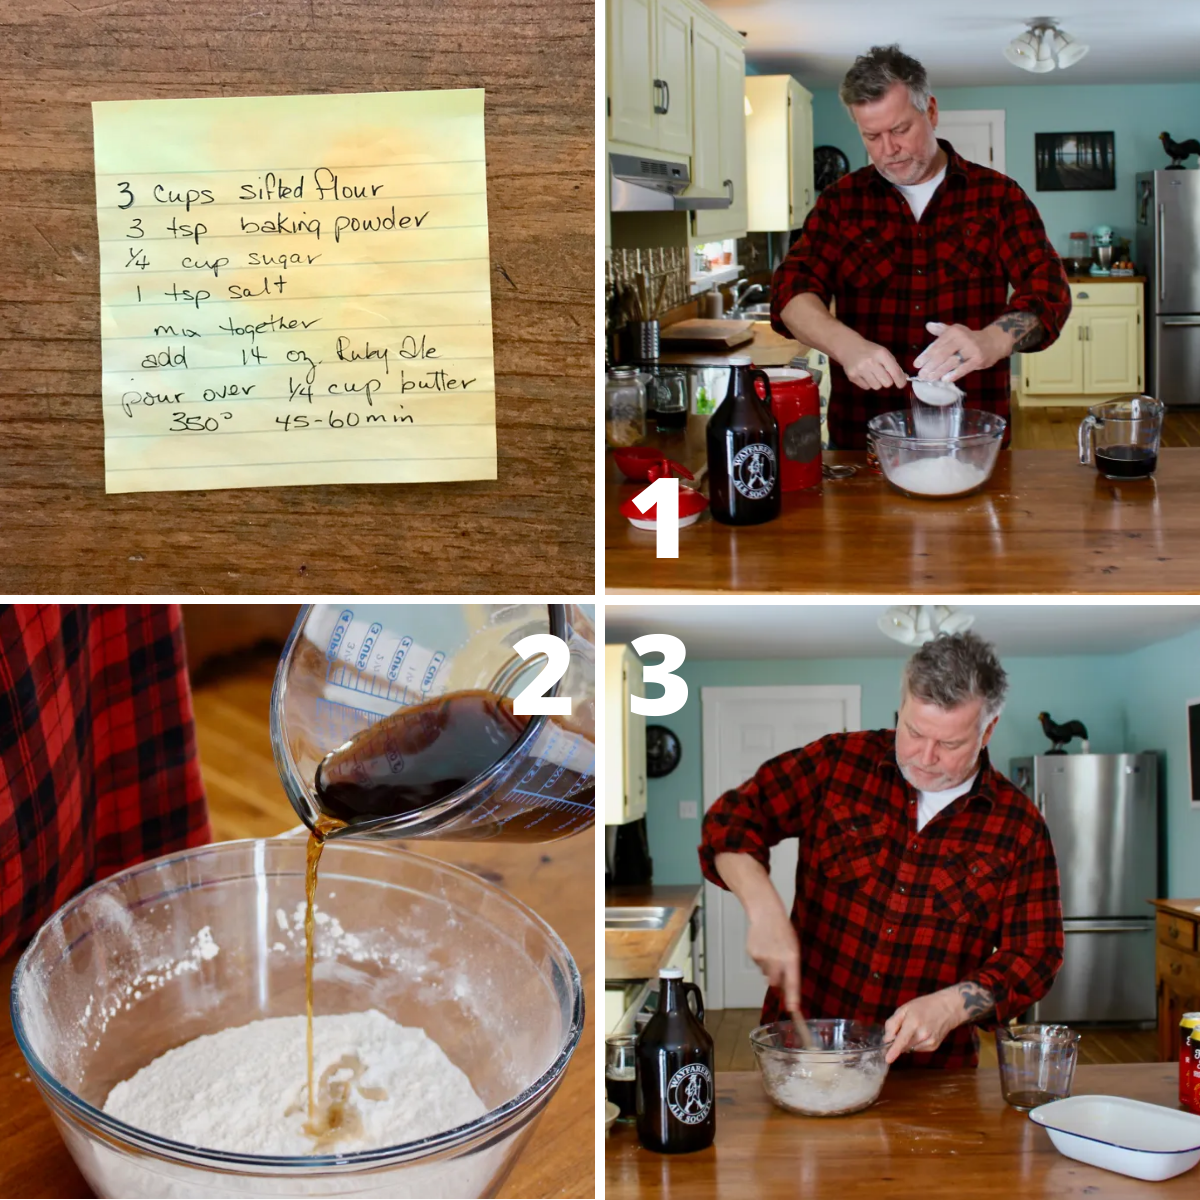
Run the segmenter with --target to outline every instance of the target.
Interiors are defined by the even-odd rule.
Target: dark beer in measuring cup
[[[781,504],[779,429],[770,407],[770,383],[764,371],[752,369],[750,359],[731,359],[730,380],[726,398],[709,420],[706,432],[710,508],[714,519],[729,525],[752,525],[770,520],[779,515]],[[757,381],[766,400],[759,399],[754,388]]]
[[[685,1153],[704,1149],[712,1143],[715,1133],[715,1092],[713,1066],[713,1041],[702,1024],[704,1011],[699,987],[684,982],[679,968],[660,969],[658,1007],[639,1035],[636,1046],[636,1108],[637,1134],[642,1147],[660,1153]],[[688,997],[695,996],[696,1013],[689,1007]]]

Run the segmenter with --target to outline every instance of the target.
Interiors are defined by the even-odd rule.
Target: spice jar
[[[632,366],[616,366],[607,371],[605,390],[606,445],[617,448],[632,446],[642,441],[646,433],[646,418],[647,402],[643,376]]]

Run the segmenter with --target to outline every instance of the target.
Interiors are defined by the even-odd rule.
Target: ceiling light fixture
[[[890,638],[907,645],[922,645],[942,634],[952,634],[964,632],[972,626],[975,617],[943,605],[890,606],[878,619],[877,624],[880,630]]]
[[[1009,62],[1032,73],[1046,73],[1056,68],[1064,69],[1080,61],[1088,52],[1090,46],[1075,41],[1060,30],[1053,18],[1039,17],[1028,22],[1029,29],[1011,42],[1002,52]]]

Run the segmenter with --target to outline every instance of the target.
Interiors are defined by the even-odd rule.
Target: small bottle
[[[710,505],[713,518],[722,523],[733,525],[752,525],[771,520],[779,515],[781,504],[779,469],[779,431],[770,408],[770,384],[765,372],[753,369],[750,358],[729,359],[731,370],[727,397],[709,420],[706,431]],[[766,400],[760,400],[755,391],[754,380],[761,381]]]
[[[684,982],[679,968],[662,968],[659,973],[660,991],[657,1009],[638,1036],[636,1047],[636,1115],[638,1140],[645,1149],[664,1154],[685,1153],[706,1149],[713,1142],[715,1131],[715,1091],[713,1069],[714,1044],[703,1025],[704,1006],[698,986]],[[689,995],[695,994],[697,1010],[694,1015],[687,1001]]]

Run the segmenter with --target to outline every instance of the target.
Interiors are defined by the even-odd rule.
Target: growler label
[[[699,1124],[707,1118],[712,1106],[714,1089],[711,1072],[704,1063],[692,1063],[681,1068],[672,1075],[667,1088],[667,1101],[670,1112],[680,1121],[689,1125]]]
[[[756,500],[770,496],[776,477],[776,458],[774,449],[765,443],[752,443],[739,450],[732,460],[730,477],[738,493],[749,499]]]

